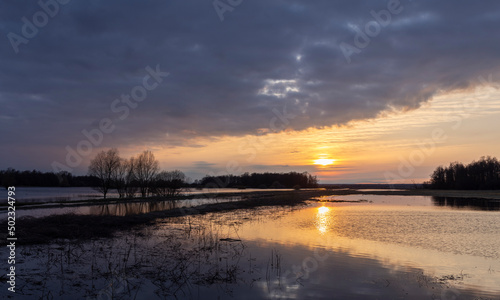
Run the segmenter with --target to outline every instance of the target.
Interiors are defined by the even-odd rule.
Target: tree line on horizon
[[[159,162],[151,151],[147,150],[137,155],[127,159],[120,157],[119,152],[116,148],[102,150],[91,159],[86,176],[75,176],[68,172],[62,171],[58,173],[34,171],[20,171],[10,168],[6,170],[0,170],[0,184],[5,187],[11,186],[48,187],[91,187],[103,194],[104,199],[111,189],[116,189],[120,198],[132,198],[139,194],[143,197],[153,196],[173,196],[178,195],[187,187],[206,188],[314,188],[318,186],[318,179],[306,172],[300,173],[296,172],[282,173],[245,173],[241,175],[206,176],[202,179],[189,183],[184,173],[179,170],[166,171],[159,168]]]
[[[174,196],[179,194],[185,186],[189,186],[184,173],[178,170],[169,171],[159,170],[159,163],[151,151],[145,151],[137,156],[126,159],[120,157],[117,148],[100,151],[90,162],[87,175],[75,176],[68,172],[62,171],[57,173],[51,172],[43,172],[35,170],[29,171],[19,171],[12,168],[5,170],[0,170],[0,185],[6,188],[10,186],[43,187],[91,187],[100,192],[106,197],[110,189],[116,189],[120,198],[128,197],[133,198],[139,193],[143,198],[150,195],[163,196]]]
[[[85,175],[81,176],[77,176],[65,171],[62,171],[58,173],[48,172],[43,172],[36,170],[26,171],[21,171],[11,168],[4,170],[0,170],[0,185],[4,187],[17,185],[17,186],[40,187],[89,187],[97,184],[98,177]]]
[[[217,187],[240,188],[314,188],[318,187],[318,181],[317,177],[312,175],[307,172],[300,173],[296,172],[282,173],[253,173],[251,174],[247,172],[241,175],[234,175],[206,176],[198,183],[201,185],[207,187]]]
[[[457,162],[450,163],[449,167],[438,166],[432,174],[430,181],[424,183],[424,187],[435,189],[451,189],[474,190],[500,189],[500,163],[496,157],[484,156],[477,161],[474,161],[467,165]]]

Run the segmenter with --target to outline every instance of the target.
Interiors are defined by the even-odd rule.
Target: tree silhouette
[[[153,179],[157,173],[159,169],[159,162],[155,158],[154,154],[150,151],[146,150],[138,156],[135,160],[134,173],[139,186],[139,189],[142,197],[147,197],[150,192],[150,186]]]
[[[126,194],[127,198],[131,198],[135,197],[135,195],[138,189],[136,185],[135,184],[136,179],[135,170],[135,157],[134,159],[133,157],[128,160],[123,161],[125,170],[126,171],[124,179],[124,187]]]
[[[463,189],[467,190],[476,189],[500,189],[500,162],[494,157],[487,156],[482,158],[467,165],[456,162],[451,163],[447,168],[440,166],[432,173],[430,181],[425,183],[425,186],[435,189]]]
[[[215,187],[219,188],[232,187],[272,188],[313,188],[318,186],[318,181],[316,177],[306,172],[301,173],[295,172],[291,172],[287,173],[251,173],[253,174],[245,173],[240,176],[231,175],[213,176],[205,176],[201,181],[201,185],[207,187]]]
[[[120,166],[120,158],[118,154],[118,151],[115,147],[106,151],[101,151],[91,160],[88,171],[89,175],[97,177],[99,180],[99,184],[93,187],[95,189],[103,194],[104,199],[106,199],[106,196],[111,186],[116,173]]]
[[[184,173],[178,170],[172,171],[163,171],[157,174],[155,177],[153,185],[153,191],[156,195],[161,196],[172,196],[179,195],[182,191],[182,189],[185,185],[185,181],[186,177]]]

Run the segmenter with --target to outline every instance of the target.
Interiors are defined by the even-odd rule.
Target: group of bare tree
[[[175,196],[180,194],[185,183],[186,178],[183,172],[177,170],[172,171],[163,171],[157,174],[156,178],[154,181],[153,190],[156,195],[161,196]]]
[[[159,171],[159,163],[152,152],[147,150],[136,156],[128,159],[121,158],[117,149],[113,148],[108,150],[104,150],[100,152],[91,160],[88,171],[88,175],[97,177],[99,180],[99,185],[93,187],[103,194],[105,200],[110,189],[116,188],[120,198],[133,198],[139,190],[141,197],[147,197],[151,195],[164,196],[172,196],[180,194],[182,189],[185,184],[185,176],[180,170],[168,171]]]

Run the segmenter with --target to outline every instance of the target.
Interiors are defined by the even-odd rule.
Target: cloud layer
[[[72,1],[59,7],[58,11],[26,44],[19,44],[17,55],[8,38],[9,31],[22,36],[23,16],[30,20],[41,9],[36,1],[11,1],[0,3],[0,33],[4,37],[0,53],[0,134],[4,143],[0,148],[1,168],[25,162],[36,163],[34,153],[42,153],[45,158],[39,168],[64,154],[64,146],[77,144],[83,137],[81,130],[96,128],[102,118],[112,118],[117,130],[106,136],[104,145],[123,146],[134,144],[199,145],[192,141],[197,137],[235,136],[285,128],[296,130],[340,124],[359,119],[372,118],[387,108],[413,109],[436,94],[478,85],[478,76],[500,78],[500,3],[496,1],[400,1],[400,13],[390,15],[390,21],[369,37],[370,41],[347,59],[339,46],[343,43],[356,47],[356,35],[360,30],[366,34],[366,24],[375,20],[373,14],[388,9],[388,1],[331,1],[259,0],[245,1],[224,13],[222,22],[211,1]],[[171,74],[122,120],[111,109],[112,102],[141,83],[146,73],[145,66],[157,66]],[[284,109],[290,118],[283,122]]]

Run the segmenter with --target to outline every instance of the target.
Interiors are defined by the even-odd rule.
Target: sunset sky
[[[0,2],[0,32],[3,37],[0,49],[0,168],[35,169],[46,171],[68,170],[75,174],[86,174],[89,161],[99,150],[117,147],[122,157],[129,157],[149,148],[156,156],[162,169],[179,169],[195,180],[207,174],[306,171],[318,176],[321,183],[405,183],[426,181],[435,167],[457,161],[467,163],[486,155],[500,157],[500,2],[496,1],[297,1],[293,0],[211,1],[49,1],[9,1]]]

